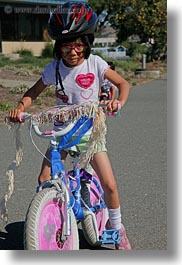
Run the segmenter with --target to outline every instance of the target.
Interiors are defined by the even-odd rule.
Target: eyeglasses
[[[72,48],[73,49],[77,52],[80,53],[84,51],[84,49],[88,46],[86,46],[82,44],[78,44],[80,43],[72,45],[68,45],[64,44],[66,45],[61,45],[61,47],[60,47],[62,52],[64,53],[68,53],[71,52]]]

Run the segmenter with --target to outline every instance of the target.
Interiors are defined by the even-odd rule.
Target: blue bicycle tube
[[[90,128],[92,127],[93,123],[93,118],[81,117],[74,126],[66,135],[62,136],[61,140],[60,141],[58,146],[59,150],[66,149],[76,145],[80,142],[81,139]],[[78,135],[72,142],[68,143],[68,142],[76,131],[81,127],[82,126]]]
[[[64,164],[62,163],[60,154],[58,150],[57,149],[53,149],[50,151],[51,167],[51,176],[53,176],[57,175],[62,171],[64,170]]]
[[[92,180],[95,185],[96,186],[98,190],[101,195],[102,199],[103,198],[103,194],[104,194],[99,183],[97,179],[93,177]]]
[[[80,208],[80,202],[76,200],[75,199],[73,195],[71,193],[70,198],[70,204],[74,213],[74,214],[76,218],[76,220],[83,220],[84,218],[84,210],[81,206]]]

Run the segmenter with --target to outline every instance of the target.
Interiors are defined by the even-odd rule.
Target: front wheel
[[[54,188],[46,188],[36,194],[31,203],[27,212],[25,223],[24,236],[24,241],[25,249],[32,250],[79,250],[79,245],[78,232],[76,220],[71,208],[71,234],[68,236],[64,236],[64,230],[66,219],[65,212],[66,214],[66,204],[64,200],[59,196],[59,192]]]

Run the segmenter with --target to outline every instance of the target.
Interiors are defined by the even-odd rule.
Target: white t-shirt
[[[108,64],[100,57],[96,55],[91,54],[88,59],[85,59],[83,63],[77,66],[73,67],[69,67],[65,66],[62,60],[60,60],[59,68],[59,72],[61,77],[65,93],[68,97],[68,104],[80,104],[88,102],[98,102],[98,95],[99,89],[104,81],[104,75],[105,71],[109,68]],[[42,80],[45,85],[52,85],[50,84],[56,85],[56,65],[57,61],[53,60],[45,67],[42,76]],[[57,104],[63,104],[62,100],[57,97]]]

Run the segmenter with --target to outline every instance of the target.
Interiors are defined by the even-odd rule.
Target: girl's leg
[[[94,155],[93,160],[91,160],[91,164],[93,168],[97,174],[100,180],[102,187],[104,191],[105,196],[105,200],[106,204],[109,209],[113,209],[118,208],[120,204],[119,201],[119,197],[116,183],[115,178],[113,174],[112,168],[110,162],[110,161],[106,152],[99,152]]]
[[[50,180],[51,178],[50,173],[51,171],[50,166],[50,162],[48,160],[50,160],[50,149],[47,149],[45,156],[49,159],[47,160],[48,159],[44,158],[43,161],[40,174],[39,173],[38,181],[39,185],[43,182],[47,180]],[[61,154],[62,161],[64,164],[67,154],[67,152],[66,151],[62,151]]]
[[[131,250],[131,247],[128,239],[126,235],[126,232],[124,226],[121,221],[121,213],[120,209],[119,196],[117,186],[110,162],[110,161],[106,152],[99,152],[94,155],[93,160],[91,160],[91,164],[92,166],[99,178],[103,189],[104,190],[105,200],[106,205],[108,209],[109,216],[109,220],[106,225],[107,230],[108,229],[115,229],[120,230],[121,238],[122,239],[120,243],[121,244],[116,245],[116,249],[127,250]]]

